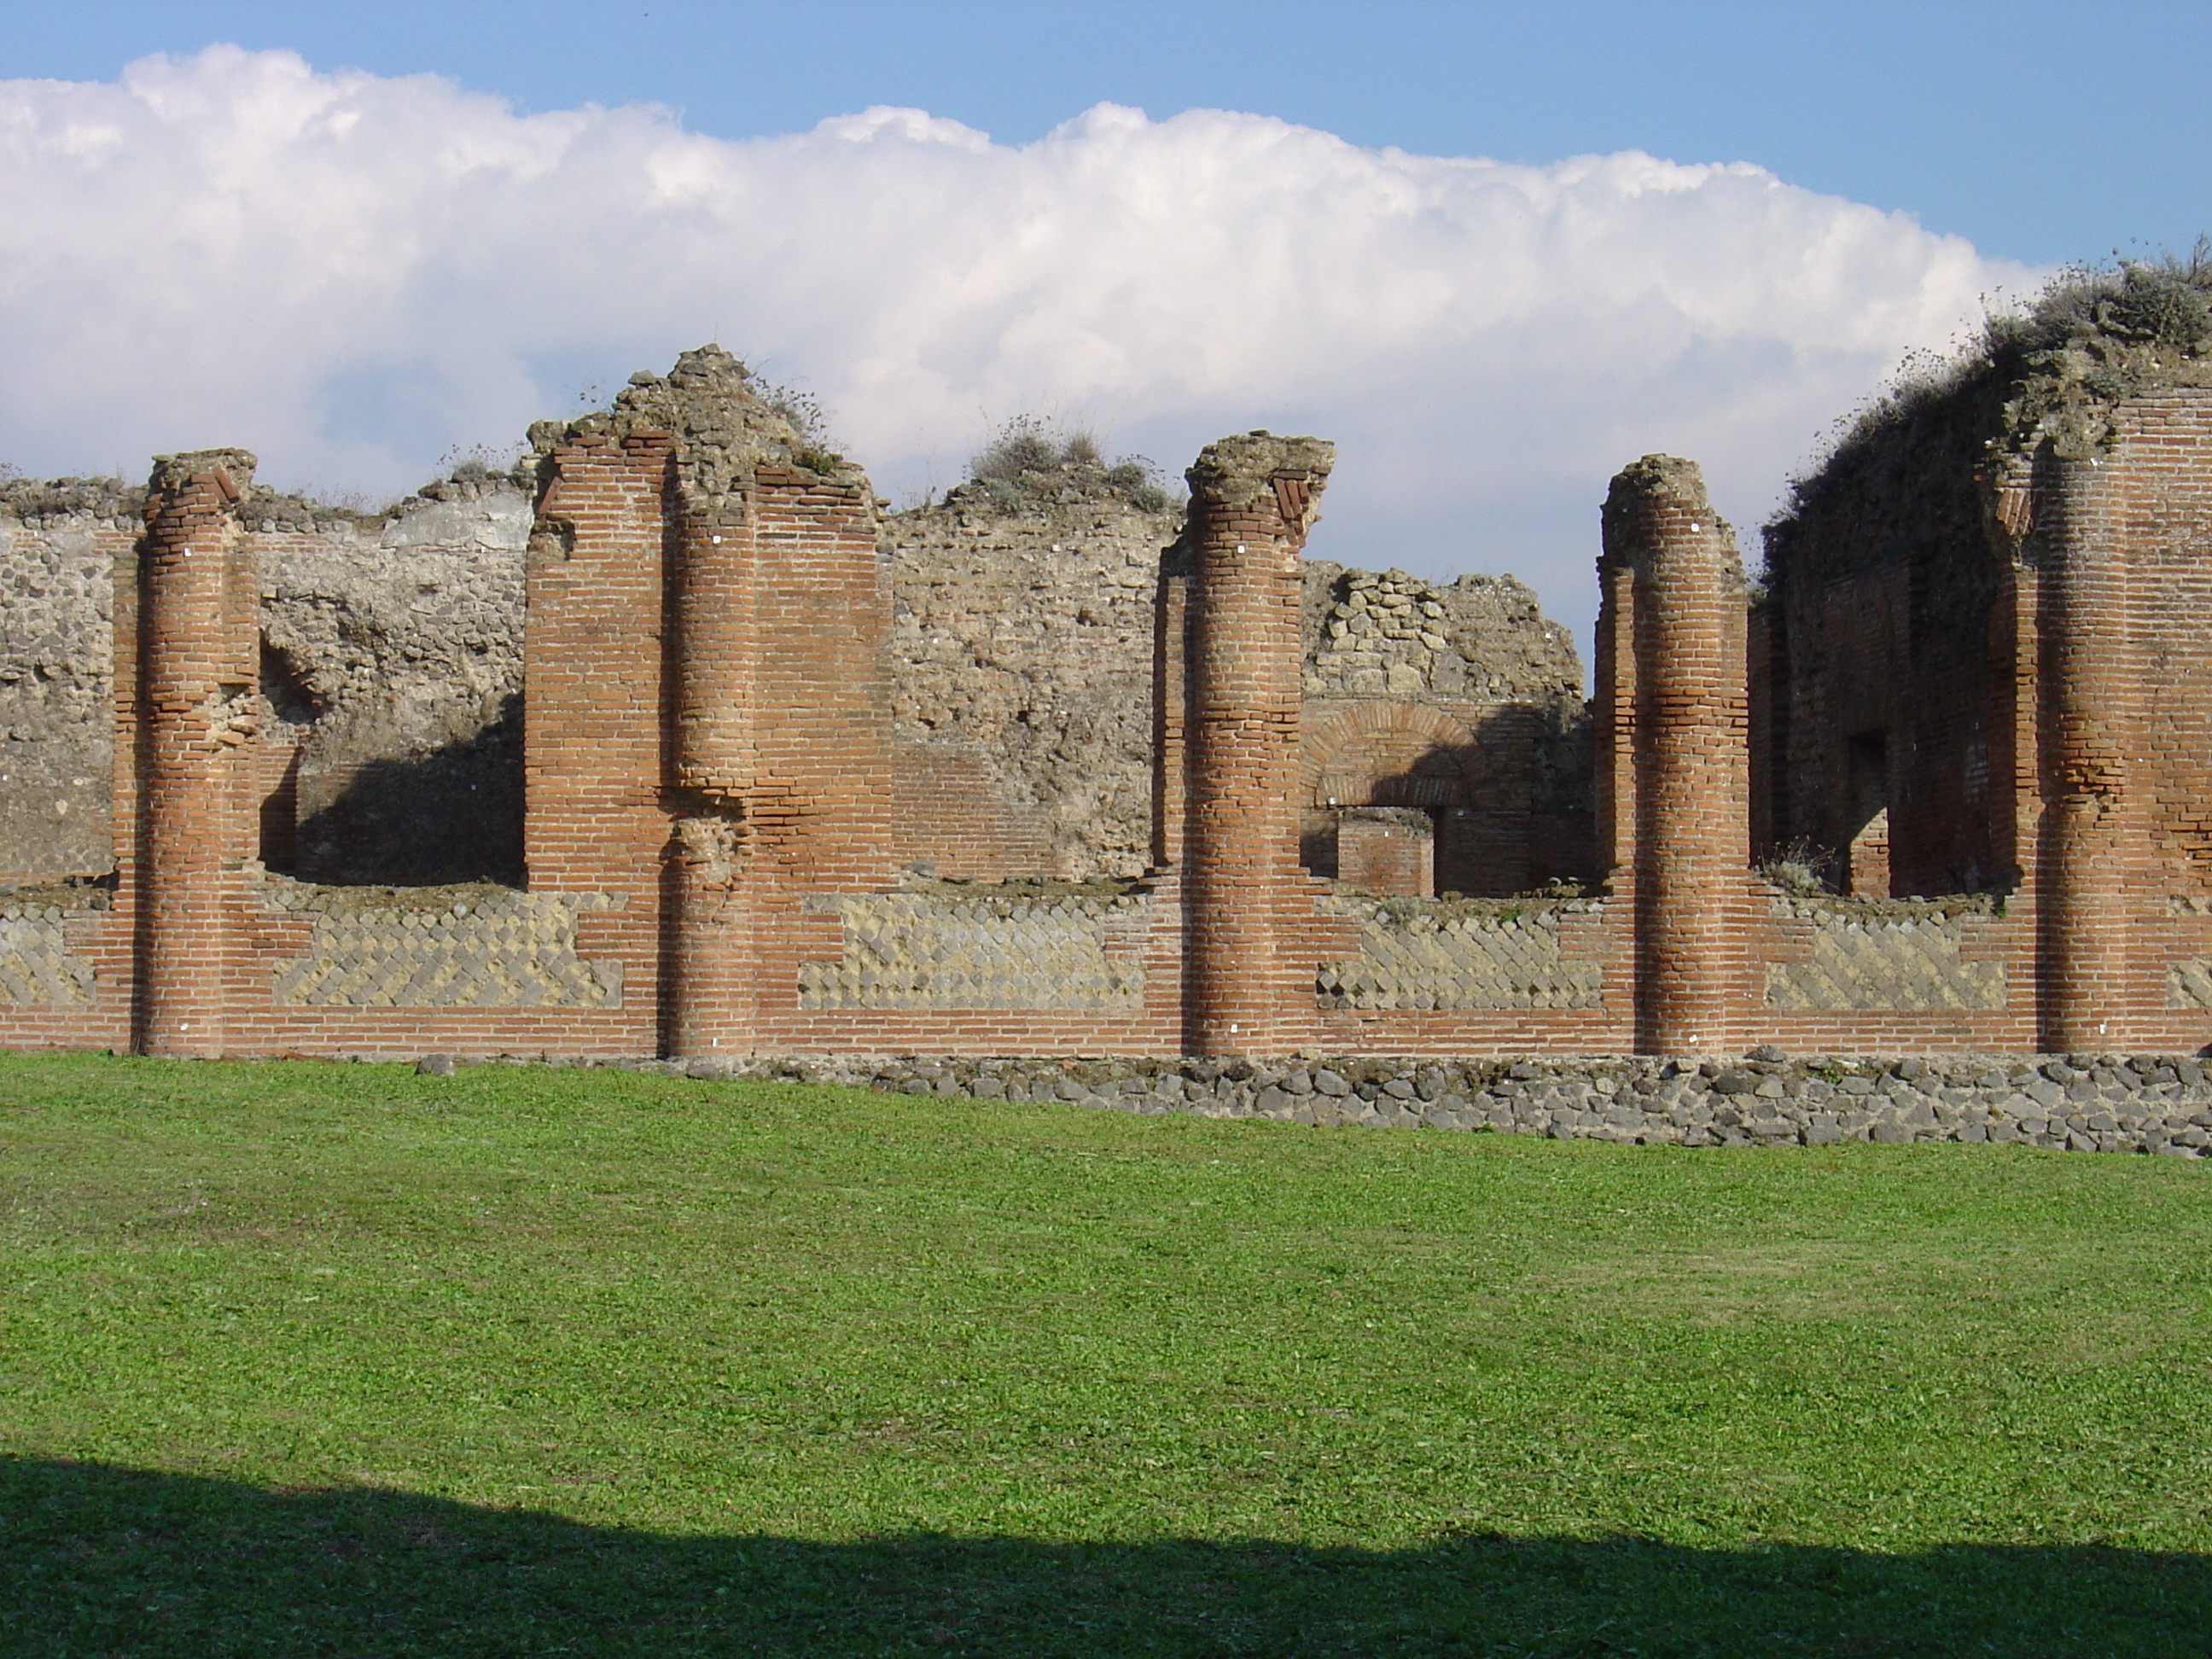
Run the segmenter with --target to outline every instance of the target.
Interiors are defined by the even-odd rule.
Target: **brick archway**
[[[1301,863],[1316,873],[1334,876],[1368,891],[1418,896],[1464,885],[1462,846],[1468,805],[1475,798],[1469,775],[1477,742],[1469,728],[1441,710],[1414,703],[1373,699],[1336,708],[1314,721],[1303,736],[1300,757]]]
[[[1441,710],[1419,704],[1376,700],[1342,708],[1314,725],[1302,738],[1300,758],[1301,801],[1310,810],[1362,806],[1444,808],[1466,805],[1471,798],[1468,769],[1474,764],[1476,740],[1469,728]]]

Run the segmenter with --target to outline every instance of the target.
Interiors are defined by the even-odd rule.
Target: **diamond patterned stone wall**
[[[63,907],[40,903],[0,904],[0,1003],[24,1005],[89,1004],[93,1000],[94,968],[88,960],[68,954],[65,945]]]
[[[1789,1012],[1897,1011],[1903,1012],[2000,1011],[2006,1006],[2007,981],[2002,964],[1961,958],[1962,922],[1959,917],[1940,915],[1853,917],[1826,913],[1815,915],[1812,959],[1766,965],[1765,1001],[1769,1008]]]
[[[810,908],[835,910],[843,923],[844,951],[840,961],[800,963],[800,1004],[803,1008],[901,1010],[1001,1009],[1091,1011],[1140,1007],[1145,987],[1142,963],[1113,959],[1107,952],[1107,926],[1116,917],[1133,916],[1148,902],[1139,895],[966,896],[902,893],[839,897],[810,902]]]
[[[614,1008],[621,1004],[622,980],[619,963],[585,961],[575,953],[574,930],[578,911],[602,907],[578,896],[536,895],[488,887],[386,890],[325,888],[272,881],[264,894],[271,909],[317,912],[309,954],[274,965],[273,998],[281,1006]]]
[[[1352,959],[1322,965],[1315,984],[1318,1003],[1331,1009],[1469,1011],[1509,1009],[1585,1009],[1601,1005],[1601,970],[1595,965],[1562,963],[1559,943],[1559,906],[1472,908],[1467,902],[1401,900],[1385,902],[1333,896],[1319,902],[1323,912],[1360,917],[1360,954]]]
[[[2171,963],[2166,975],[2166,1006],[2173,1009],[2212,1010],[2212,961],[2196,959]]]

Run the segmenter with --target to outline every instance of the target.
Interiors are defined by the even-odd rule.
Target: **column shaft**
[[[1277,1050],[1297,971],[1280,949],[1279,912],[1298,890],[1296,787],[1302,662],[1300,552],[1333,460],[1332,445],[1256,434],[1209,445],[1191,470],[1194,626],[1190,647],[1188,954],[1188,1047],[1200,1054],[1260,1054]]]
[[[2045,754],[2041,898],[2043,1008],[2041,1046],[2051,1051],[2097,1050],[2113,1047],[2112,1020],[2129,1011],[2128,870],[2136,835],[2129,761],[2133,694],[2127,648],[2128,575],[2112,479],[2091,462],[2057,462],[2048,502],[2042,578]]]
[[[1745,653],[1745,589],[1730,533],[1713,514],[1694,464],[1650,455],[1615,477],[1604,513],[1606,556],[1610,571],[1629,570],[1635,691],[1633,845],[1638,1050],[1657,1054],[1723,1049],[1733,1043],[1747,988],[1743,932],[1748,894],[1748,731]]]
[[[258,732],[258,592],[236,507],[251,482],[255,459],[243,451],[216,450],[159,458],[149,484],[147,532],[139,557],[137,772],[138,820],[134,869],[137,1047],[144,1053],[205,1058],[222,1054],[233,915],[242,862],[252,850],[239,793],[240,752]]]

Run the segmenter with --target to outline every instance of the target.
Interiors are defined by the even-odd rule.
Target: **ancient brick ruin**
[[[467,468],[386,514],[349,513],[257,489],[252,456],[227,449],[161,458],[143,490],[103,480],[0,485],[0,1042],[186,1055],[917,1056],[1411,1056],[2197,1050],[2212,1040],[2212,652],[2198,623],[2212,592],[2212,390],[2180,359],[2130,361],[2131,379],[2026,409],[1972,382],[1845,446],[1771,531],[1764,586],[1752,586],[1689,462],[1649,456],[1620,473],[1602,508],[1593,697],[1566,637],[1510,577],[1435,583],[1308,556],[1334,459],[1328,443],[1255,432],[1210,445],[1189,470],[1187,507],[1088,465],[888,514],[862,474],[763,404],[741,364],[707,347],[578,422],[540,424],[514,473]]]

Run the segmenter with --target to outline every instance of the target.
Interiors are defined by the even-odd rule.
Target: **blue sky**
[[[2203,89],[2212,49],[2212,6],[2201,3],[858,3],[543,0],[529,4],[327,0],[277,4],[14,0],[0,15],[0,75],[103,80],[148,52],[187,52],[215,41],[294,48],[322,69],[354,65],[388,76],[430,69],[535,110],[647,100],[677,106],[691,128],[729,138],[789,132],[872,104],[913,105],[1020,144],[1101,100],[1134,105],[1159,118],[1194,106],[1250,111],[1322,128],[1359,145],[1534,162],[1632,148],[1679,161],[1751,161],[1805,188],[1917,216],[1929,228],[1962,234],[1988,253],[2041,264],[2100,256],[2136,245],[2186,244],[2212,221],[2212,104]]]
[[[821,392],[845,438],[895,499],[950,481],[992,422],[1030,408],[1091,422],[1173,467],[1217,431],[1265,423],[1338,435],[1345,450],[1318,553],[1425,571],[1514,568],[1581,629],[1596,505],[1610,469],[1653,447],[1700,459],[1755,564],[1755,526],[1823,432],[1913,348],[1942,348],[1980,308],[2059,261],[2188,244],[2205,225],[2212,126],[2200,82],[2212,54],[2212,6],[684,4],[36,4],[0,10],[0,72],[14,124],[0,178],[15,247],[0,253],[0,343],[15,368],[0,397],[0,456],[35,472],[142,467],[148,447],[246,441],[274,481],[380,494],[419,480],[451,450],[490,445],[710,333]],[[878,105],[938,117],[831,124]]]

